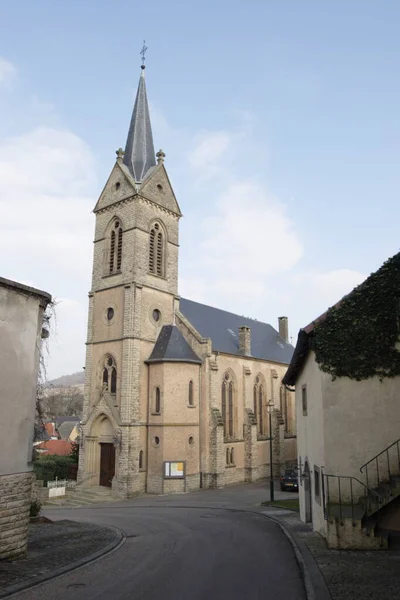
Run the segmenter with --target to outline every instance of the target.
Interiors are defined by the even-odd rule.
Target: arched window
[[[231,375],[228,371],[224,376],[221,389],[221,404],[222,416],[224,427],[224,435],[225,439],[230,439],[235,438],[237,430],[237,417],[235,392],[234,383]]]
[[[261,384],[259,387],[259,425],[260,433],[263,434],[265,433],[264,426],[264,412],[263,391],[263,387]]]
[[[155,412],[156,414],[160,414],[161,412],[161,392],[159,387],[156,387],[155,396]]]
[[[226,407],[226,387],[225,382],[222,383],[221,396],[221,409],[224,428],[224,437],[227,437],[226,416],[227,412]]]
[[[122,227],[119,220],[116,220],[113,224],[110,234],[109,249],[109,274],[117,273],[117,272],[121,271],[122,263],[122,250],[123,234]]]
[[[193,380],[189,381],[188,398],[188,405],[190,406],[194,406],[193,389]]]
[[[164,237],[163,233],[162,228],[159,223],[155,223],[152,228],[150,232],[149,243],[149,272],[155,275],[162,277],[164,274]]]
[[[231,380],[229,383],[229,392],[228,390],[229,398],[228,404],[229,408],[229,425],[228,429],[229,437],[233,437],[234,433],[234,419],[233,392],[233,383]]]
[[[102,374],[102,380],[103,388],[110,392],[111,395],[116,395],[117,391],[117,372],[116,365],[114,359],[110,356],[108,354],[105,358]]]
[[[254,388],[253,390],[254,396],[254,412],[256,416],[257,428],[257,435],[266,435],[268,428],[268,420],[266,412],[266,390],[265,381],[261,374],[256,377]]]
[[[143,452],[142,449],[139,453],[139,469],[143,469]]]

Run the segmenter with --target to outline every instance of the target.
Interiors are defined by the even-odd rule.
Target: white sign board
[[[185,465],[184,461],[168,461],[164,463],[164,478],[185,478]]]

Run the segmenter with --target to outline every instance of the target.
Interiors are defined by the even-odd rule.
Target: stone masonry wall
[[[28,528],[32,485],[33,476],[31,472],[23,473],[0,476],[0,559],[12,559],[26,555],[27,545],[27,532]]]

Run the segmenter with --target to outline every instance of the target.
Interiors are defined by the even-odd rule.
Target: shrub
[[[30,517],[37,517],[40,513],[41,509],[41,505],[39,501],[37,500],[35,500],[31,502],[30,507]]]
[[[49,481],[53,481],[56,479],[68,479],[68,469],[69,465],[75,462],[74,458],[67,456],[41,456],[38,460],[33,463],[33,466],[37,479],[43,480],[45,484]]]

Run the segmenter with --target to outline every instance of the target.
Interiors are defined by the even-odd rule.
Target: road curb
[[[126,542],[126,536],[122,531],[115,527],[106,525],[102,525],[104,528],[113,530],[117,534],[116,539],[108,543],[107,545],[93,553],[58,568],[40,577],[26,581],[20,584],[15,584],[8,587],[4,590],[0,591],[0,599],[8,597],[27,589],[33,588],[47,581],[58,577],[93,562],[110,554],[119,549]]]
[[[306,593],[308,600],[332,600],[331,595],[321,572],[307,546],[298,536],[294,534],[278,519],[264,513],[256,513],[276,523],[281,529],[292,546],[297,561],[302,574]]]

